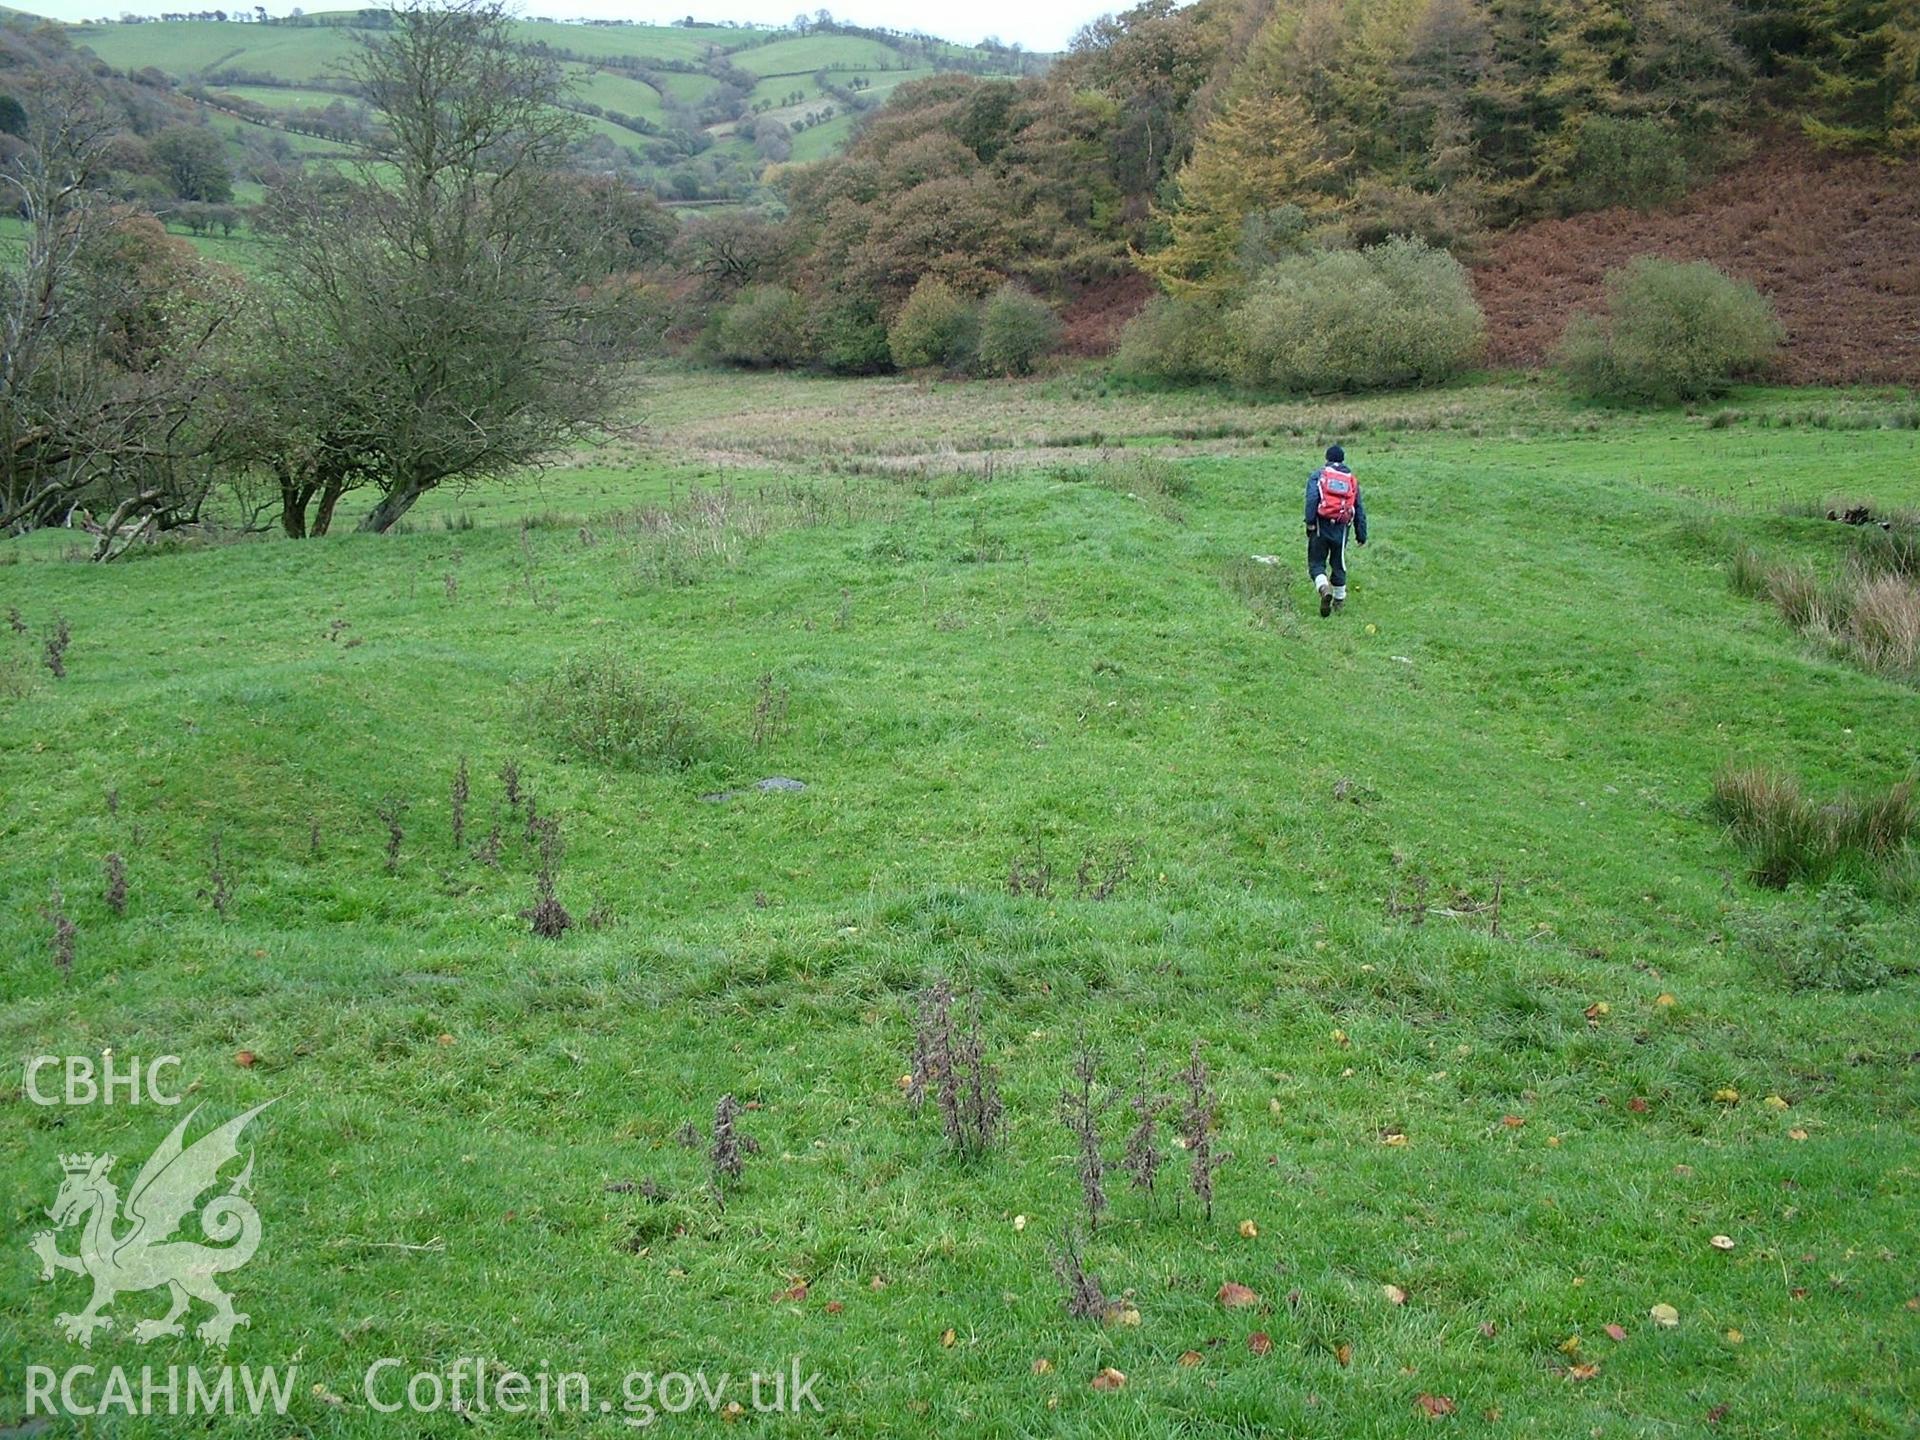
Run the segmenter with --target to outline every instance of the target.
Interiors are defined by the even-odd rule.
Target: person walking
[[[1358,545],[1365,547],[1368,537],[1367,520],[1357,481],[1345,460],[1344,448],[1336,444],[1326,449],[1326,465],[1312,475],[1307,484],[1305,502],[1308,570],[1320,599],[1320,614],[1323,618],[1343,608],[1347,597],[1345,551],[1349,531]]]

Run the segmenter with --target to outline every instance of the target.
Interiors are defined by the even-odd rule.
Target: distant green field
[[[732,56],[732,62],[741,69],[760,76],[789,74],[806,75],[824,68],[898,65],[901,61],[899,53],[880,42],[864,38],[830,35],[800,36],[755,47]]]
[[[714,88],[714,80],[702,73],[676,72],[656,72],[664,93],[687,104],[697,103]]]
[[[230,238],[217,235],[193,236],[176,226],[169,226],[170,232],[188,241],[202,256],[251,277],[268,263],[268,253],[276,241],[242,230]]]
[[[790,95],[798,93],[810,100],[819,97],[823,92],[810,76],[779,76],[761,80],[749,93],[749,105],[770,102],[776,106],[783,106]]]
[[[224,112],[205,110],[209,126],[224,138],[238,140],[248,136],[284,138],[292,147],[294,154],[301,157],[336,157],[352,153],[351,147],[339,142],[315,136],[292,134],[274,127],[242,119]]]
[[[663,116],[657,93],[641,82],[583,67],[570,67],[570,73],[579,77],[575,92],[577,98],[658,122]],[[241,85],[222,87],[213,94],[233,96],[277,110],[323,110],[337,101],[351,107],[362,102],[334,91],[293,87]],[[590,132],[602,134],[629,149],[640,143],[643,137],[624,127],[589,115],[580,119]],[[325,155],[345,153],[348,148],[332,141],[301,135],[289,136],[298,154]],[[215,117],[215,127],[245,125],[248,130],[267,129],[221,115]]]
[[[861,78],[869,83],[863,93],[877,103],[899,85],[937,72],[886,43],[866,36],[715,27],[577,25],[536,19],[517,23],[519,37],[568,57],[563,65],[577,101],[667,127],[670,107],[697,107],[712,95],[718,82],[701,69],[651,69],[654,84],[595,62],[621,60],[696,67],[726,55],[741,71],[760,77],[747,103],[775,105],[788,123],[827,102],[825,88],[813,78],[823,70],[835,86]],[[208,76],[236,70],[289,83],[223,85],[218,92],[271,110],[324,109],[343,97],[316,82],[337,74],[367,33],[347,25],[348,11],[317,25],[269,25],[207,21],[76,24],[70,30],[73,40],[118,69],[156,68],[180,82],[204,82]],[[282,137],[302,159],[339,156],[346,147],[219,115],[212,122],[224,138]],[[849,113],[795,136],[794,160],[808,163],[829,157],[845,144],[856,122]],[[585,116],[585,128],[640,158],[645,137],[609,121]],[[754,161],[749,113],[739,135],[719,134],[719,154]],[[941,53],[968,54],[964,47],[945,46]]]
[[[782,76],[765,79],[749,94],[750,105],[769,101],[774,108],[764,113],[790,124],[824,104],[842,105],[809,76]],[[877,71],[861,75],[871,83],[859,94],[876,107],[900,85],[933,76],[937,71],[925,68],[900,71]],[[841,124],[839,119],[817,128],[822,132],[810,140],[794,158],[806,161],[824,158],[844,143],[850,132],[852,116],[847,117],[849,124]],[[831,76],[833,83],[844,85],[855,77],[851,74]],[[804,97],[798,102],[788,103],[788,97],[797,92]],[[748,128],[754,117],[748,116]]]
[[[109,63],[124,68],[152,66],[180,77],[230,67],[263,72],[294,81],[319,77],[352,53],[358,32],[344,25],[266,26],[214,21],[170,21],[129,24],[86,24],[73,27],[73,37]],[[711,55],[751,44],[760,32],[745,30],[688,30],[676,27],[629,26],[605,27],[526,21],[517,27],[523,39],[580,55],[699,62]],[[865,47],[869,42],[821,37],[823,43]]]
[[[540,43],[579,55],[701,62],[711,56],[750,45],[765,31],[749,28],[691,28],[636,25],[608,26],[566,24],[540,20],[520,22],[517,31],[528,43]]]
[[[576,99],[658,123],[664,118],[660,93],[651,86],[622,72],[596,69],[590,66],[568,65],[566,73]]]
[[[204,257],[248,275],[258,272],[266,264],[266,253],[274,241],[251,233],[243,227],[230,237],[214,235],[193,236],[175,222],[166,226],[169,233],[186,242]],[[15,216],[0,217],[0,263],[12,263],[21,254],[24,241],[24,223]],[[251,203],[237,197],[238,203]]]
[[[851,135],[858,119],[856,113],[844,112],[829,120],[809,127],[793,135],[791,161],[801,163],[808,163],[827,158],[839,151]]]
[[[861,92],[863,96],[884,97],[900,86],[911,82],[928,78],[940,72],[930,68],[904,69],[873,73],[864,77],[870,82],[867,88]]]
[[[152,67],[183,79],[216,70],[238,68],[296,82],[326,76],[354,52],[353,32],[337,26],[288,27],[193,21],[129,24],[74,26],[72,38],[110,64],[125,69]]]
[[[353,97],[332,90],[256,85],[220,86],[210,92],[216,95],[229,95],[274,109],[324,110],[337,101],[351,107],[360,103]]]
[[[602,118],[580,114],[579,119],[588,132],[605,136],[618,145],[631,149],[643,143],[646,138],[633,131]]]

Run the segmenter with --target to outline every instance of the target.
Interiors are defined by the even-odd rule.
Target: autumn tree
[[[777,279],[786,263],[789,247],[788,238],[781,227],[756,214],[740,210],[694,220],[680,230],[673,243],[672,256],[679,270],[697,277],[703,294],[709,299],[729,298],[744,288]]]
[[[1148,200],[1191,150],[1193,101],[1219,65],[1233,7],[1209,0],[1182,7],[1169,0],[1150,0],[1128,11],[1093,21],[1076,36],[1071,51],[1056,67],[1050,88],[1083,97],[1096,95],[1110,102],[1113,112],[1104,134],[1108,169],[1114,184],[1129,201],[1130,218],[1144,218]]]
[[[1321,184],[1336,168],[1325,154],[1325,139],[1301,100],[1288,93],[1258,92],[1241,95],[1198,137],[1192,157],[1176,176],[1178,200],[1164,215],[1172,236],[1169,245],[1142,258],[1145,269],[1173,292],[1222,287],[1240,279],[1239,248],[1247,220],[1258,212],[1290,202],[1309,212],[1327,211],[1333,203]]]

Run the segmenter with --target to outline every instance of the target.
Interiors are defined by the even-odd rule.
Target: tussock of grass
[[[530,688],[525,702],[531,727],[569,754],[585,756],[606,765],[646,769],[679,769],[711,757],[716,745],[699,715],[687,701],[612,651],[570,657]]]
[[[1058,466],[1051,472],[1054,478],[1071,483],[1096,485],[1145,504],[1157,514],[1176,523],[1183,523],[1184,516],[1179,502],[1191,496],[1194,488],[1192,480],[1179,464],[1150,451],[1104,455],[1095,463]]]
[[[1846,643],[1871,671],[1920,677],[1920,584],[1893,573],[1859,579],[1849,587],[1845,624]]]
[[[1298,618],[1292,592],[1296,582],[1294,568],[1281,564],[1265,564],[1243,555],[1222,566],[1221,579],[1226,590],[1247,606],[1257,627],[1290,633],[1295,630]]]
[[[1728,582],[1737,593],[1769,600],[1789,625],[1874,673],[1920,682],[1920,529],[1907,526],[1903,519],[1884,530],[1876,523],[1856,526],[1857,543],[1835,576],[1824,579],[1806,562],[1775,563],[1750,546],[1735,551],[1728,564]],[[1787,514],[1824,517],[1871,509],[1862,502],[1824,501],[1783,506]]]
[[[1770,566],[1765,556],[1751,546],[1742,546],[1735,551],[1729,562],[1728,581],[1736,593],[1752,598],[1767,595],[1770,583]]]
[[[894,497],[870,485],[844,481],[834,485],[771,484],[754,487],[694,487],[664,503],[617,511],[600,518],[599,522],[625,541],[635,573],[645,582],[670,586],[696,584],[711,570],[736,567],[751,546],[778,532],[885,516],[897,509]]]
[[[1737,842],[1750,854],[1753,879],[1771,888],[1783,888],[1796,882],[1821,883],[1837,872],[1874,876],[1906,862],[1909,842],[1920,832],[1920,808],[1912,781],[1902,781],[1881,792],[1844,794],[1822,804],[1807,797],[1796,776],[1762,767],[1723,770],[1714,780],[1710,812],[1727,824]]]

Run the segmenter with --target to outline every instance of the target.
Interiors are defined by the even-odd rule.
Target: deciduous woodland
[[[1584,318],[1497,313],[1491,337],[1482,301],[1530,227],[1577,214],[1671,210],[1783,139],[1896,167],[1920,138],[1919,29],[1906,6],[1874,0],[1666,0],[1596,6],[1556,0],[1203,0],[1184,9],[1158,2],[1091,23],[1054,62],[814,21],[786,32],[645,32],[515,22],[487,7],[348,14],[324,24],[181,20],[70,29],[15,16],[1,27],[0,157],[15,213],[0,362],[0,529],[89,523],[101,558],[218,512],[298,538],[329,532],[348,493],[374,492],[354,523],[384,531],[435,486],[506,479],[616,420],[619,365],[662,348],[737,367],[1028,375],[1065,351],[1116,347],[1115,373],[1132,381],[1316,394],[1443,383],[1494,356],[1554,359],[1584,389],[1619,400],[1699,398],[1740,378],[1821,373],[1820,347],[1796,357],[1795,295],[1759,252],[1689,254],[1685,230],[1659,247],[1673,263],[1720,262],[1688,283],[1582,275]],[[722,213],[672,211],[678,180],[598,158],[578,93],[622,59],[580,47],[650,48],[671,74],[726,89],[743,116],[784,110],[745,82],[803,52],[857,97],[844,149],[804,159],[773,144]],[[291,73],[254,77],[326,85],[358,118],[291,147],[289,132],[248,132],[210,86],[247,78],[202,43],[205,30],[243,33]],[[1821,247],[1827,273],[1849,276],[1821,314],[1915,304],[1910,267],[1869,268],[1847,249],[1905,243],[1920,222],[1901,206]],[[1845,374],[1897,379],[1915,370],[1914,335],[1895,322]],[[1686,374],[1636,374],[1635,345],[1713,316],[1685,345]],[[108,64],[134,31],[187,73]],[[675,114],[704,145],[734,144],[733,120]]]

